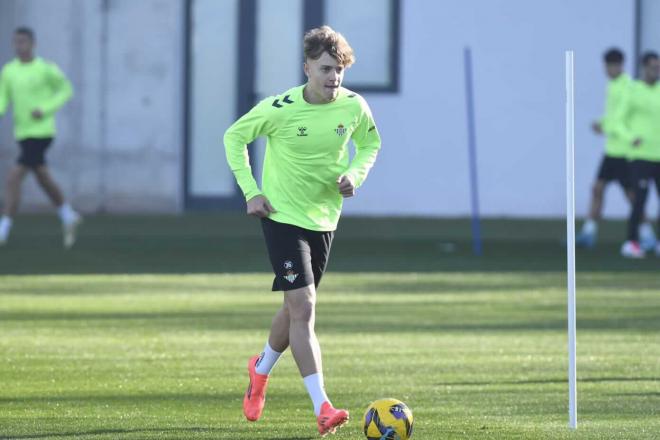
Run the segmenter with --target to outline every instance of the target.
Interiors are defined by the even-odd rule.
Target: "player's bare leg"
[[[289,341],[294,358],[302,377],[306,377],[310,375],[318,373],[322,371],[322,364],[319,345],[314,331],[316,294],[314,286],[310,285],[299,289],[296,289],[285,292],[285,302],[289,310],[290,320]]]
[[[63,232],[64,248],[70,248],[75,243],[76,237],[76,229],[82,220],[79,214],[73,210],[71,206],[65,202],[62,192],[57,184],[52,177],[47,167],[43,165],[35,168],[34,172],[38,182],[41,187],[48,196],[53,204],[58,208],[58,212],[62,222],[63,228]]]
[[[316,290],[313,285],[285,292],[285,302],[289,308],[290,321],[289,342],[293,355],[310,396],[313,401],[319,432],[322,436],[334,432],[348,421],[349,416],[348,411],[334,408],[326,394],[323,379],[321,350],[314,330],[315,320]]]
[[[605,189],[606,182],[600,179],[595,181],[592,187],[592,194],[590,206],[589,216],[583,225],[580,232],[576,238],[576,245],[589,248],[594,246],[596,242],[598,223],[602,214],[604,189]]]
[[[20,200],[20,193],[22,182],[29,170],[25,167],[21,165],[15,165],[10,171],[7,178],[7,183],[5,193],[5,199],[6,203],[3,214],[12,218],[16,215]]]
[[[603,204],[603,198],[605,186],[605,182],[602,180],[597,180],[592,187],[592,196],[590,210],[589,218],[598,221],[601,219]]]
[[[657,245],[657,238],[655,232],[651,223],[644,213],[642,213],[642,219],[639,228],[639,241],[641,248],[647,251],[654,250]],[[625,194],[631,206],[634,206],[634,201],[635,193],[631,190],[626,190]]]
[[[47,195],[51,201],[56,207],[60,207],[64,203],[64,199],[61,191],[59,187],[53,179],[47,167],[42,165],[35,168],[34,171],[37,181],[41,187]]]
[[[17,212],[20,200],[20,194],[22,182],[29,169],[21,165],[15,165],[9,172],[7,178],[5,190],[5,204],[2,217],[0,220],[0,245],[5,244],[7,240],[13,223],[13,219]]]
[[[271,348],[280,353],[285,351],[289,346],[290,318],[288,307],[287,308],[286,302],[276,314],[273,319],[268,341]]]

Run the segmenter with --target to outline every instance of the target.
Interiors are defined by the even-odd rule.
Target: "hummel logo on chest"
[[[307,131],[307,127],[301,126],[302,127],[298,127],[298,132],[297,136],[308,136]]]

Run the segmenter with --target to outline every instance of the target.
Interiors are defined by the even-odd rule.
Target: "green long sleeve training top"
[[[56,132],[55,123],[55,112],[70,99],[73,93],[71,84],[56,65],[36,56],[32,61],[25,63],[15,59],[5,65],[0,73],[0,117],[5,113],[9,104],[13,104],[14,130],[15,139],[19,140],[30,138],[43,138],[54,137]],[[32,116],[32,112],[37,109],[43,113],[42,119],[37,119]]]
[[[631,147],[629,142],[617,135],[617,127],[623,123],[626,102],[632,83],[631,79],[627,74],[623,73],[616,78],[608,82],[605,112],[600,122],[603,132],[606,136],[606,141],[605,150],[607,157],[624,158],[629,154]]]
[[[324,104],[308,104],[303,97],[304,86],[297,86],[278,96],[266,98],[233,124],[225,133],[224,140],[227,160],[246,199],[262,194],[266,196],[276,211],[269,216],[272,220],[316,231],[332,231],[336,229],[342,207],[343,199],[338,189],[337,180],[341,175],[349,175],[357,188],[362,184],[374,162],[381,145],[381,140],[369,107],[361,96],[345,88],[340,88],[338,96],[334,101]],[[262,184],[261,190],[252,174],[246,146],[259,136],[268,137],[263,167]],[[352,139],[356,149],[355,157],[349,162],[348,142]]]
[[[635,80],[632,84],[622,107],[622,116],[621,123],[614,129],[615,135],[631,146],[627,154],[628,160],[640,160],[660,162],[660,81],[652,85],[640,80]],[[636,147],[631,144],[637,139],[641,139],[641,144]]]

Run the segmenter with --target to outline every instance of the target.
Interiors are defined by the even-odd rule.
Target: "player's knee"
[[[11,172],[7,177],[7,185],[11,187],[14,187],[20,184],[22,180],[22,174],[19,172]]]
[[[593,184],[592,189],[592,193],[593,197],[597,198],[601,198],[603,193],[604,187],[604,186],[601,182],[597,182]]]
[[[289,314],[291,321],[310,322],[313,318],[314,314],[315,306],[314,302],[310,300],[297,303],[294,307],[290,307]]]
[[[48,171],[42,167],[38,167],[36,168],[35,169],[35,175],[39,182],[42,183],[47,182],[49,177]]]
[[[313,291],[307,287],[306,288],[298,289],[294,291],[287,292],[287,305],[288,311],[291,321],[296,321],[309,322],[313,319],[315,311],[315,301]]]
[[[289,321],[291,320],[288,306],[287,307],[286,302],[281,309],[281,313],[279,316],[281,316],[284,320]],[[277,315],[273,318],[273,322],[275,322],[278,318],[278,315]]]

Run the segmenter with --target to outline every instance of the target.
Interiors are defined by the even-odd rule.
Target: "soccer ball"
[[[407,440],[411,438],[413,433],[413,415],[411,410],[401,401],[391,398],[376,400],[370,404],[367,409],[364,416],[364,432],[368,440]]]

